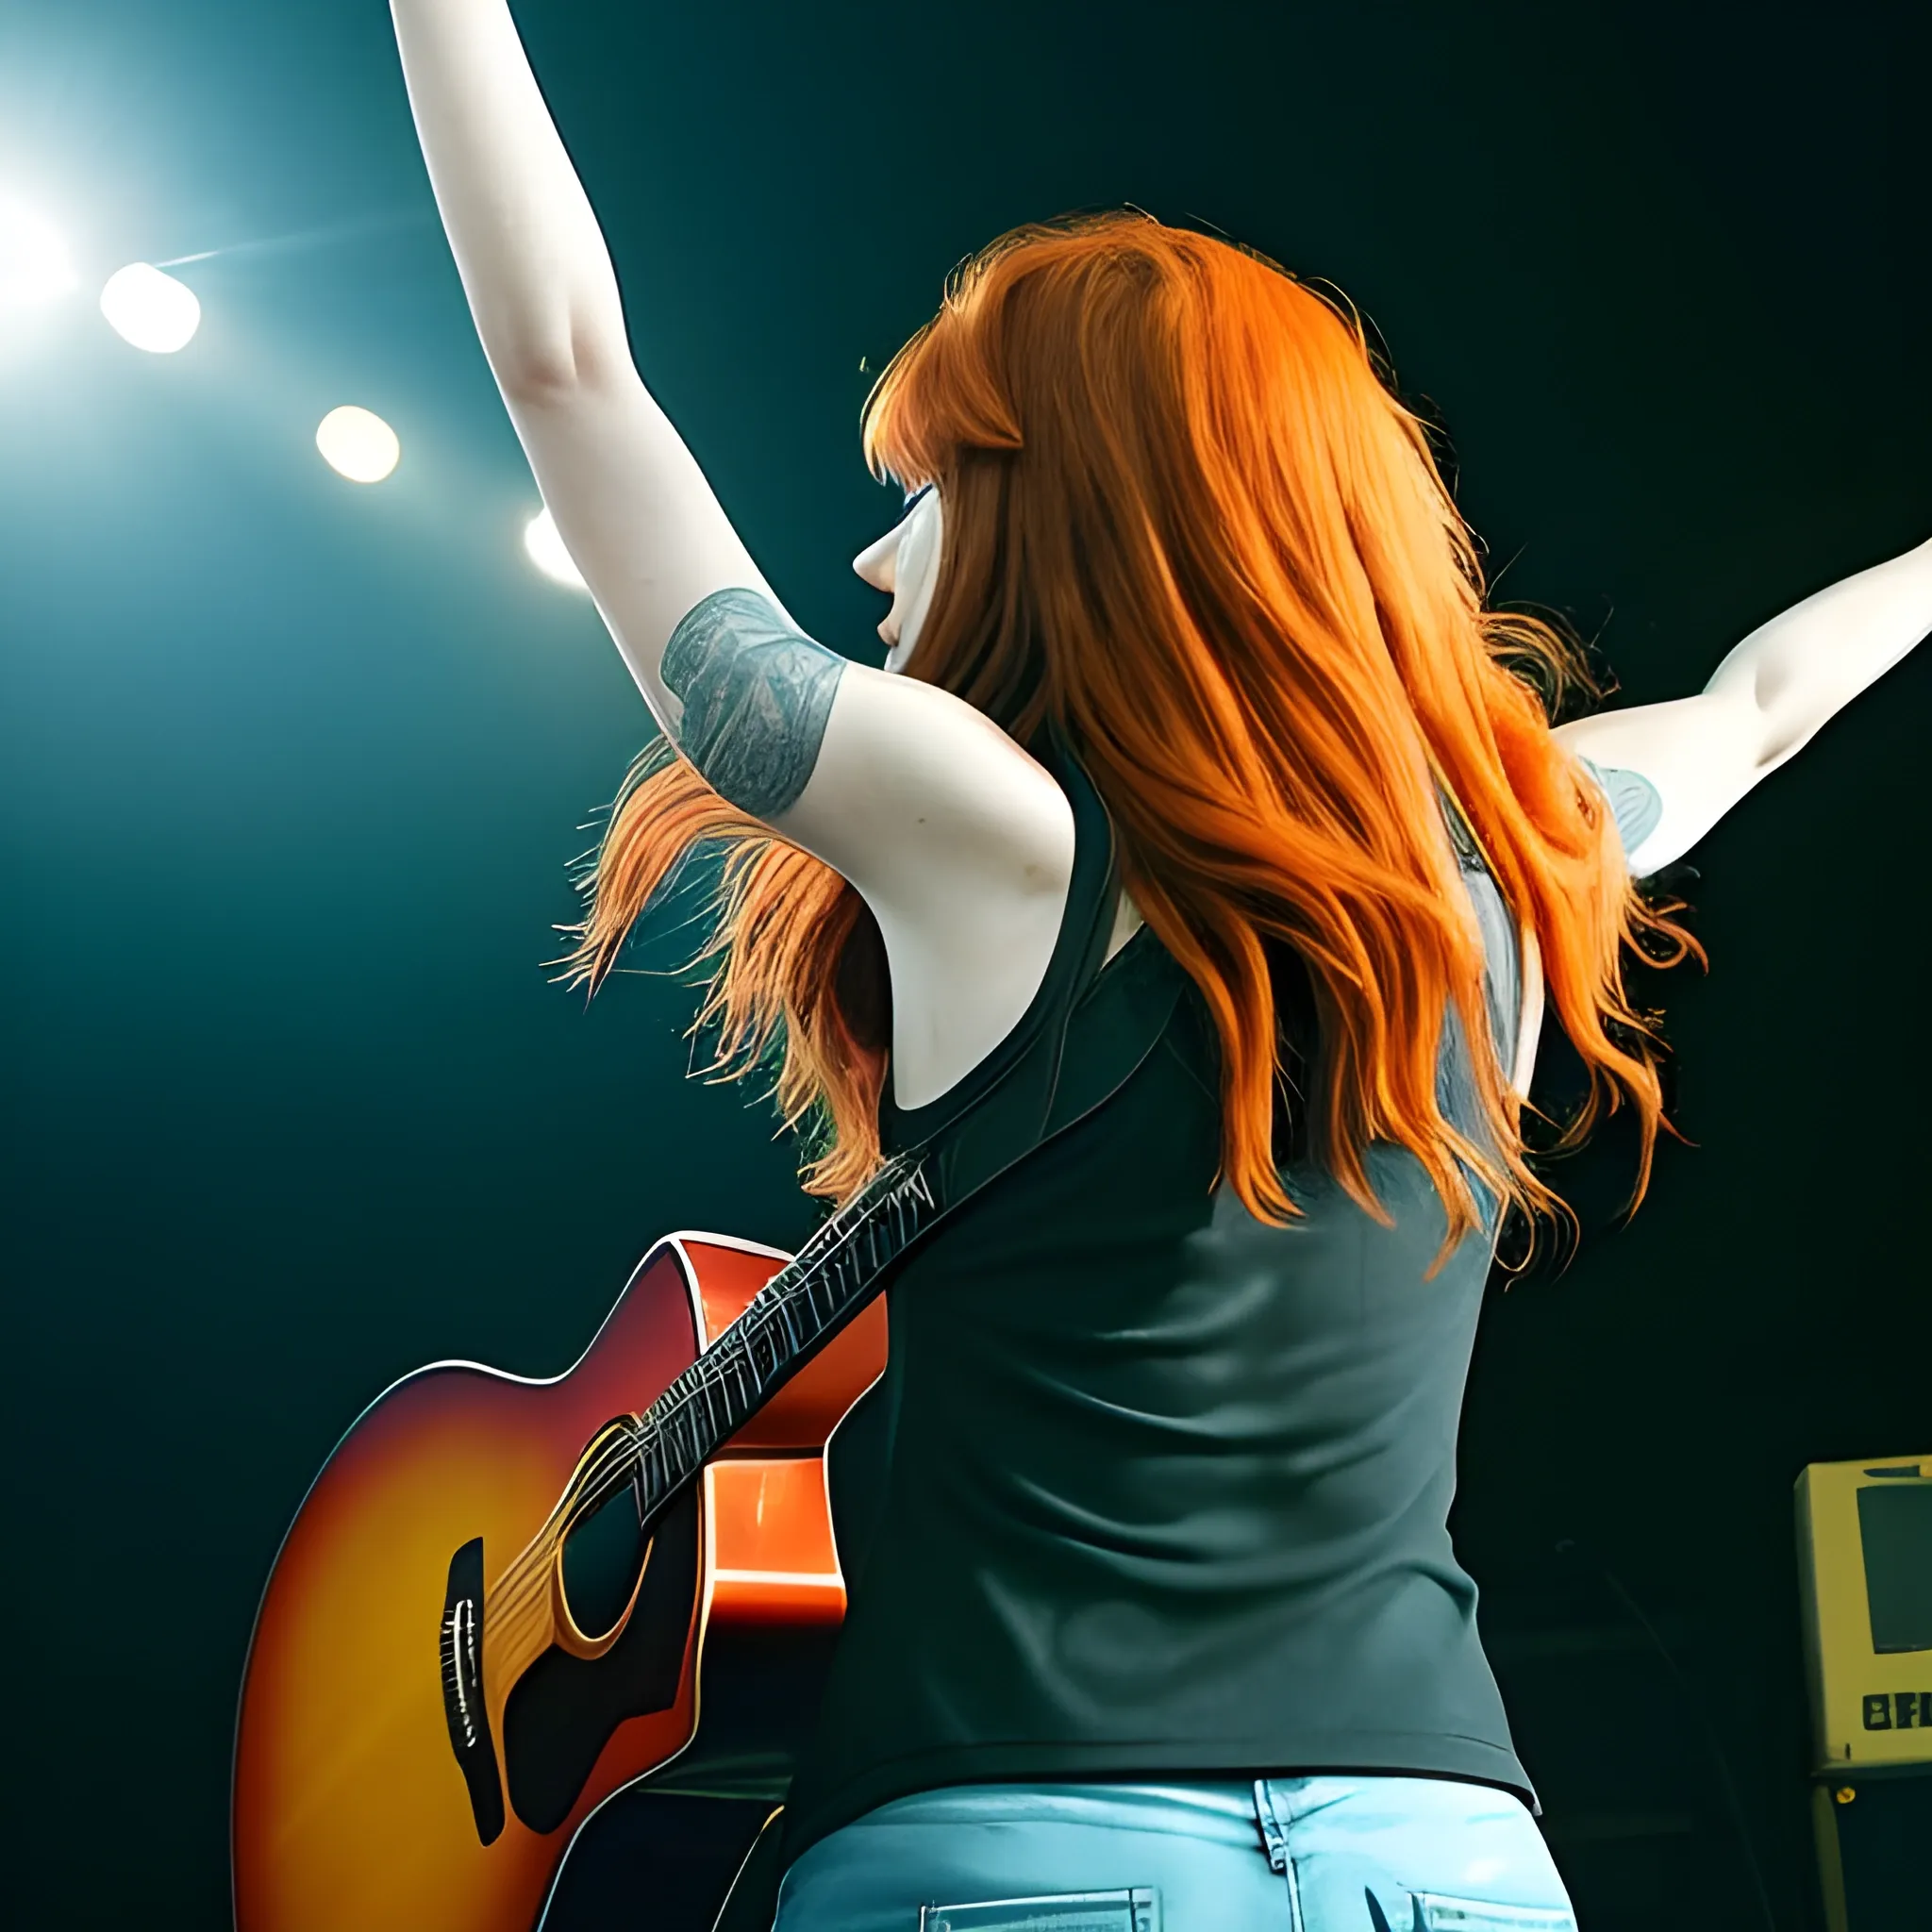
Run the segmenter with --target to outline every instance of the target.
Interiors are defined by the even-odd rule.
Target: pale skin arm
[[[643,694],[661,723],[675,725],[681,708],[658,675],[663,647],[679,617],[705,595],[728,584],[770,591],[672,424],[646,391],[632,362],[614,271],[597,222],[546,109],[504,0],[394,0],[391,10],[423,154],[482,345],[545,499]]]
[[[723,793],[842,872],[866,897],[885,935],[894,997],[893,1078],[903,1105],[936,1097],[993,1047],[1041,980],[1058,931],[1074,857],[1071,808],[1051,777],[996,727],[950,694],[847,661],[798,633],[633,362],[615,273],[598,225],[532,75],[506,0],[391,0],[408,95],[433,187],[481,342],[546,504],[657,722]],[[938,568],[939,505],[930,497],[899,532],[861,558],[861,575],[895,596],[887,639],[908,646]],[[894,565],[902,542],[919,581],[900,586]]]
[[[1762,779],[1797,753],[1833,715],[1886,673],[1932,630],[1932,541],[1818,591],[1746,636],[1721,662],[1703,692],[1690,698],[1603,713],[1564,725],[1556,735],[1564,746],[1604,768],[1638,773],[1655,788],[1661,809],[1655,825],[1629,855],[1633,874],[1651,874],[1682,856]]]

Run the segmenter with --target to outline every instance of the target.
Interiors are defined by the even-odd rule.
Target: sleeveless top
[[[1378,1144],[1365,1158],[1388,1226],[1352,1201],[1282,1122],[1283,1177],[1302,1215],[1280,1228],[1258,1223],[1220,1181],[1221,1111],[1217,1036],[1193,986],[1145,925],[1098,972],[1079,939],[1114,893],[1109,824],[1084,774],[1062,762],[1077,827],[1074,887],[1047,979],[1008,1043],[929,1108],[881,1110],[888,1149],[918,1143],[967,1111],[1074,991],[1062,1057],[1071,1067],[1151,1012],[1167,1016],[1136,1070],[1106,1103],[988,1186],[912,1254],[888,1291],[891,1341],[887,1373],[833,1440],[829,1480],[850,1603],[815,1732],[793,1780],[785,1828],[787,1857],[877,1805],[920,1790],[968,1782],[1355,1771],[1432,1774],[1500,1784],[1534,1802],[1475,1631],[1476,1588],[1456,1560],[1447,1529],[1462,1391],[1494,1238],[1495,1206],[1428,1280],[1447,1225],[1440,1198],[1411,1154]],[[1459,822],[1447,817],[1485,941],[1492,1037],[1512,1041],[1519,1018],[1514,924]],[[1474,1139],[1483,1134],[1466,1034],[1453,1008],[1443,1030],[1437,1088],[1446,1115]],[[1307,983],[1291,956],[1275,968],[1285,1039],[1312,1045]]]

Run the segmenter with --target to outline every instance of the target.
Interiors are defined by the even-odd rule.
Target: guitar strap
[[[1112,824],[1078,762],[1061,750],[1056,773],[1075,808],[1076,853],[1065,926],[1043,989],[1044,1007],[992,1083],[905,1151],[923,1170],[936,1199],[912,1241],[921,1244],[979,1191],[1105,1104],[1130,1078],[1164,1030],[1186,976],[1162,948],[1141,944],[1112,962],[1108,982],[1110,1024],[1073,1029],[1074,1016],[1095,994],[1114,921],[1120,887]]]
[[[836,1254],[822,1270],[835,1312],[808,1352],[816,1350],[890,1284],[910,1254],[926,1243],[980,1191],[1104,1106],[1131,1077],[1162,1035],[1187,980],[1166,949],[1143,941],[1107,960],[1119,893],[1118,856],[1110,818],[1085,773],[1057,732],[1039,750],[1073,804],[1076,831],[1074,862],[1062,930],[1036,1007],[995,1053],[992,1076],[968,1075],[965,1098],[950,1112],[942,1097],[938,1120],[921,1120],[858,1197],[801,1249],[797,1261],[808,1265],[822,1243]],[[1074,1016],[1098,994],[1101,967],[1108,966],[1106,1008],[1093,1024],[1074,1028]],[[904,1133],[914,1118],[889,1110],[889,1124]]]

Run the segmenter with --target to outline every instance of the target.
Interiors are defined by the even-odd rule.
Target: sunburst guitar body
[[[875,1300],[725,1441],[644,1529],[621,1453],[637,1423],[786,1262],[778,1252],[710,1235],[671,1237],[647,1255],[583,1357],[563,1376],[532,1382],[463,1362],[428,1367],[391,1388],[358,1420],[315,1481],[278,1555],[258,1616],[239,1713],[233,1807],[234,1901],[239,1932],[532,1932],[574,1835],[612,1792],[679,1759],[699,1730],[700,1704],[733,1705],[713,1669],[791,1637],[822,1650],[844,1614],[844,1592],[827,1504],[823,1454],[830,1433],[885,1366],[885,1311]],[[741,1725],[724,1753],[740,1769],[758,1761],[759,1740]]]

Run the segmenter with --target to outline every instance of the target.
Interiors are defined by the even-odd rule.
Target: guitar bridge
[[[503,1790],[489,1724],[482,1682],[483,1541],[477,1537],[457,1550],[450,1562],[439,1642],[444,1711],[451,1744],[466,1785],[479,1841],[487,1846],[502,1833],[505,1824]]]

